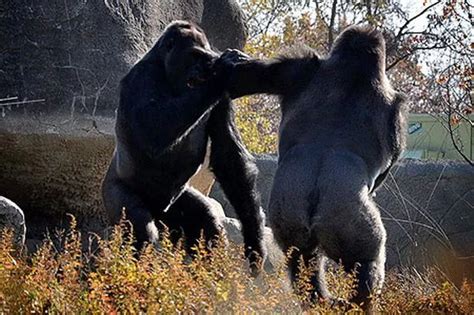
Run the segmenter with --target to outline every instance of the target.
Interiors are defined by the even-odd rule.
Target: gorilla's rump
[[[275,175],[268,210],[268,219],[279,244],[286,250],[290,246],[295,246],[301,249],[311,246],[307,241],[313,238],[311,236],[311,221],[319,201],[318,187],[317,186],[319,167],[317,163],[318,159],[312,158],[316,155],[321,154],[316,147],[309,145],[297,145],[292,148],[283,156],[279,159],[279,166]]]

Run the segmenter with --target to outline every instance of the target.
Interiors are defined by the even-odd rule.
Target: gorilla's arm
[[[393,166],[393,165],[392,161],[391,163],[387,169],[387,170],[380,174],[375,180],[373,187],[371,191],[371,193],[375,192],[382,183],[384,182],[390,171]]]
[[[162,152],[175,144],[185,135],[189,132],[204,114],[214,107],[218,100],[223,95],[223,88],[216,85],[213,80],[205,85],[191,89],[180,95],[171,95],[163,91],[167,86],[159,82],[152,82],[144,84],[142,88],[136,88],[136,85],[132,85],[122,84],[122,92],[121,102],[125,102],[125,104],[121,104],[121,108],[126,108],[129,113],[123,113],[123,116],[131,118],[131,129],[138,136],[134,137],[135,144],[144,148],[153,144],[153,151],[157,153]],[[160,87],[159,91],[155,88]]]
[[[232,104],[229,99],[222,99],[213,110],[208,124],[209,132],[211,139],[211,167],[227,197],[235,209],[241,223],[245,246],[245,253],[251,263],[251,267],[254,273],[258,272],[260,266],[256,265],[257,259],[254,252],[262,258],[266,257],[263,243],[264,215],[260,207],[260,202],[256,190],[257,169],[253,161],[253,158],[244,147],[241,141],[240,135],[234,122]]]
[[[388,142],[392,155],[390,163],[386,170],[377,177],[371,192],[374,192],[385,180],[394,164],[397,162],[405,146],[406,124],[405,118],[407,109],[406,98],[403,94],[397,93],[393,102],[389,118],[389,133]]]
[[[305,51],[299,56],[283,56],[279,58],[267,60],[263,60],[253,59],[236,50],[228,50],[221,57],[222,63],[231,68],[229,77],[228,88],[231,98],[237,98],[246,95],[261,93],[284,95],[294,93],[298,90],[306,85],[320,65],[320,61],[317,55],[311,51]]]

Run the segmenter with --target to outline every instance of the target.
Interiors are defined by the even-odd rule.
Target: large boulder
[[[101,199],[101,183],[111,157],[114,146],[114,136],[97,134],[84,135],[32,134],[0,132],[0,163],[2,167],[0,174],[0,192],[12,198],[24,211],[28,224],[28,238],[42,239],[46,230],[52,231],[57,227],[66,227],[69,223],[66,213],[73,214],[78,221],[78,227],[98,232],[106,223]]]
[[[88,1],[56,0],[20,1],[6,0],[0,2],[0,41],[3,45],[0,51],[0,85],[2,89],[0,99],[17,96],[19,100],[45,99],[45,102],[29,104],[22,108],[46,110],[70,110],[67,116],[63,113],[22,115],[21,111],[0,116],[0,166],[0,192],[14,199],[24,211],[28,222],[34,222],[28,229],[28,238],[42,238],[44,231],[67,225],[69,221],[65,213],[73,213],[81,230],[100,231],[105,224],[100,192],[100,185],[113,151],[113,119],[96,115],[100,111],[107,115],[117,106],[119,80],[144,53],[151,47],[167,24],[176,19],[190,20],[202,25],[214,47],[222,51],[227,47],[242,48],[245,42],[245,28],[242,18],[242,13],[235,0],[120,0]],[[214,178],[206,169],[206,165],[192,180],[192,184],[207,195]],[[71,115],[78,112],[90,113],[94,115]]]
[[[388,179],[377,192],[375,200],[379,206],[388,234],[387,253],[387,266],[422,266],[434,264],[442,265],[456,281],[467,275],[471,277],[474,273],[474,197],[474,168],[465,163],[456,161],[424,161],[405,159],[396,165]],[[277,167],[277,157],[265,155],[257,158],[257,165],[260,171],[257,185],[265,209],[268,204],[273,177]],[[236,218],[235,211],[225,197],[220,186],[216,183],[213,188],[210,195],[221,203],[227,216]]]
[[[13,232],[13,240],[16,246],[20,248],[24,245],[25,241],[26,229],[25,220],[23,212],[15,203],[8,199],[0,195],[0,232],[4,229],[11,229]]]
[[[2,87],[0,98],[9,97],[17,97],[21,100],[45,100],[44,102],[27,105],[29,109],[47,110],[56,109],[94,113],[98,110],[116,109],[118,97],[117,89],[119,81],[130,68],[152,45],[169,22],[176,19],[187,19],[201,24],[208,34],[212,45],[221,50],[229,47],[241,49],[245,41],[245,29],[240,9],[234,0],[107,0],[103,1],[69,0],[29,0],[25,1],[5,0],[0,3],[0,41],[2,45],[0,52],[0,83]]]
[[[210,41],[214,47],[220,50],[233,47],[236,48],[242,48],[244,47],[247,35],[247,30],[244,22],[243,13],[235,0],[204,0],[204,8],[201,23]]]

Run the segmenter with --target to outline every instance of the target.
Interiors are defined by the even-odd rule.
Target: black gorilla
[[[102,187],[104,203],[111,222],[117,222],[123,209],[133,225],[139,249],[145,241],[156,243],[158,239],[158,221],[162,222],[179,236],[184,236],[188,248],[194,245],[203,231],[207,240],[211,240],[221,232],[219,220],[213,213],[212,205],[207,198],[199,192],[187,186],[189,178],[197,172],[204,159],[209,137],[211,141],[211,165],[214,173],[237,212],[242,223],[246,254],[255,269],[256,256],[265,257],[262,244],[263,230],[263,216],[255,189],[257,170],[251,156],[244,148],[233,120],[233,106],[229,98],[223,94],[227,76],[225,72],[215,73],[212,66],[218,55],[211,50],[206,36],[198,26],[184,21],[175,21],[168,26],[153,48],[134,66],[121,82],[120,100],[116,120],[116,148]]]
[[[253,60],[235,50],[225,52],[220,61],[222,67],[233,68],[229,84],[230,94],[234,97],[256,93],[280,94],[282,117],[279,133],[279,159],[268,210],[268,218],[276,239],[284,251],[296,247],[289,262],[290,274],[295,281],[297,275],[299,258],[316,261],[319,271],[311,278],[314,289],[312,297],[331,298],[327,290],[324,278],[324,261],[326,256],[337,261],[341,260],[347,271],[358,265],[358,287],[353,302],[369,305],[369,296],[379,291],[383,284],[384,274],[386,233],[378,210],[372,198],[372,193],[381,183],[400,154],[405,142],[404,98],[392,89],[385,74],[385,43],[381,34],[372,28],[364,27],[349,27],[338,37],[330,54],[326,59],[321,59],[311,50],[297,50],[295,55],[267,61]]]

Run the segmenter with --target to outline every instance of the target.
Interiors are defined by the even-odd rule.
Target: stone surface
[[[435,263],[443,266],[451,276],[460,280],[463,276],[474,277],[474,168],[463,162],[453,161],[428,162],[408,159],[399,163],[383,186],[377,193],[375,199],[379,207],[388,233],[387,256],[389,265],[417,266],[421,264],[431,264]]]
[[[214,215],[219,218],[219,221],[223,226],[227,234],[228,240],[235,243],[239,245],[243,245],[243,238],[241,230],[241,225],[240,221],[234,218],[226,217],[222,206],[219,202],[212,198],[208,197],[208,199],[213,206],[212,210]],[[265,262],[264,267],[266,271],[270,272],[274,271],[276,267],[284,263],[285,258],[282,252],[279,248],[274,239],[273,234],[271,229],[265,226],[264,235],[264,244],[267,251],[267,258]]]
[[[234,48],[242,48],[244,47],[247,35],[247,30],[244,22],[243,13],[238,5],[236,0],[203,0],[204,7],[201,24],[213,46],[220,50],[231,47]]]
[[[454,277],[460,279],[464,276],[474,277],[474,207],[474,168],[462,162],[456,161],[422,161],[406,159],[398,163],[387,180],[377,192],[375,200],[379,206],[388,234],[387,251],[387,266],[422,266],[435,263],[443,266]],[[257,157],[257,165],[260,171],[257,185],[261,195],[264,209],[268,203],[274,173],[277,166],[277,156],[267,156]],[[210,195],[221,203],[227,216],[236,217],[235,211],[226,199],[217,182],[213,188]]]
[[[245,29],[240,9],[235,0],[112,0],[98,1],[76,0],[48,0],[26,1],[4,0],[0,2],[0,41],[2,45],[0,52],[0,85],[2,89],[0,98],[16,96],[21,100],[44,99],[44,102],[26,105],[23,107],[34,110],[58,110],[94,113],[98,110],[116,109],[118,98],[117,88],[121,78],[130,68],[154,43],[166,25],[175,19],[187,19],[202,25],[208,35],[212,45],[221,50],[228,47],[242,48],[245,42]]]
[[[5,229],[12,229],[14,234],[14,241],[16,245],[20,247],[24,245],[25,241],[26,230],[25,219],[23,212],[15,203],[8,199],[0,195],[0,230]]]

